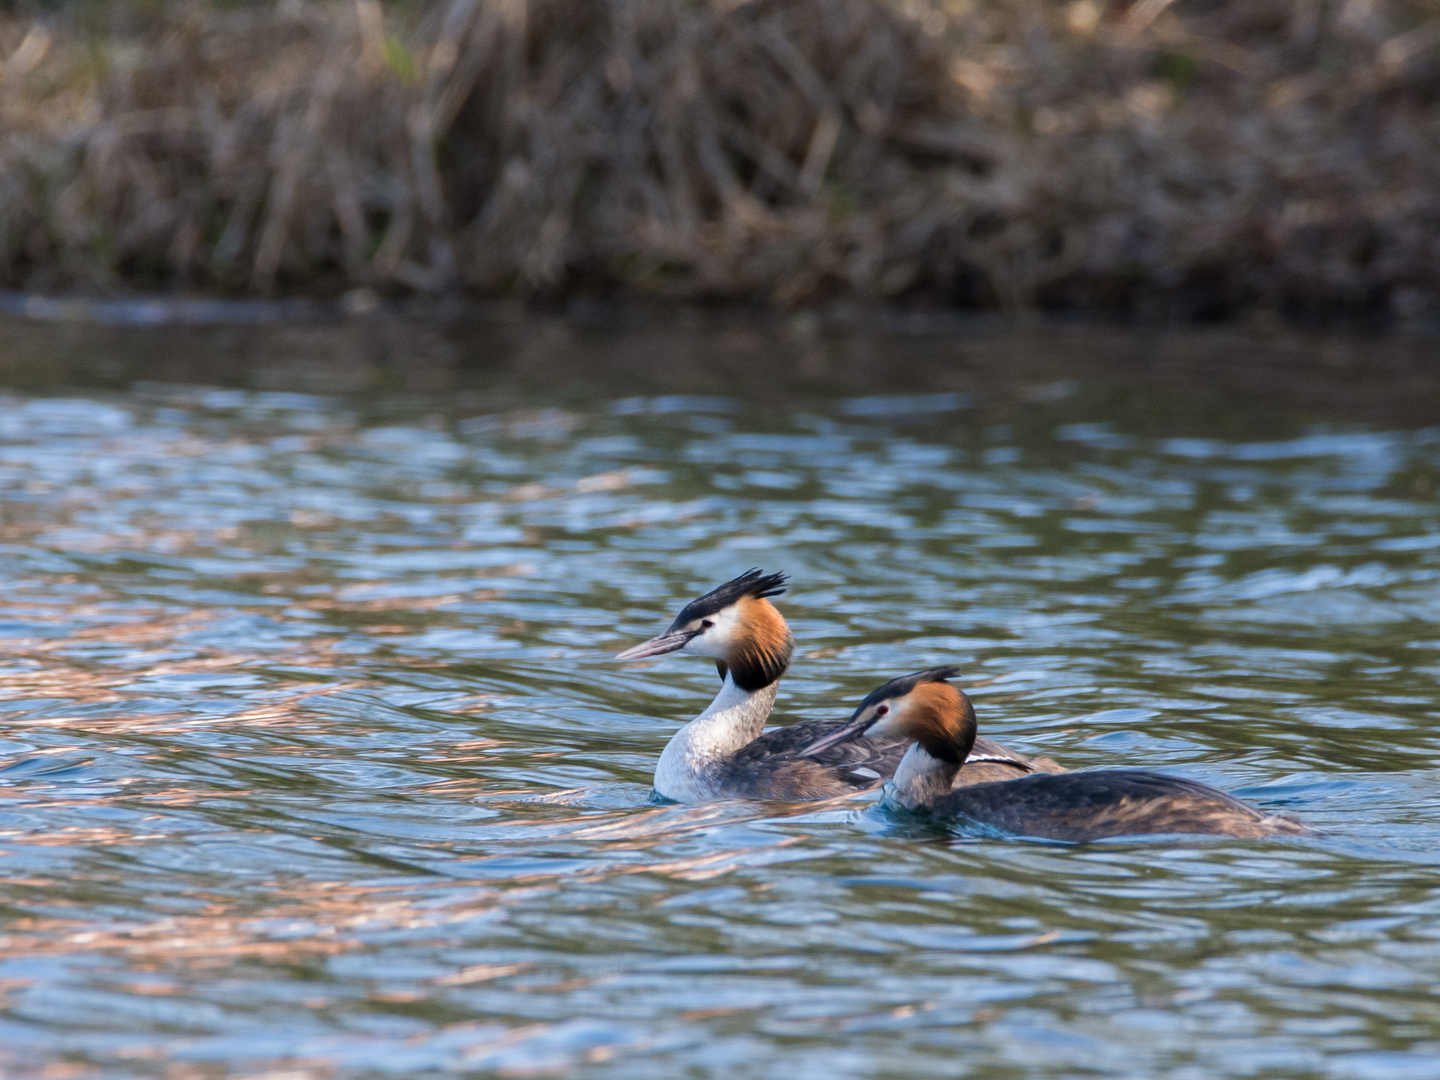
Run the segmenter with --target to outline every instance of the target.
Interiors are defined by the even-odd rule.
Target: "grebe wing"
[[[930,808],[937,815],[961,817],[1017,835],[1081,842],[1108,837],[1168,833],[1213,834],[1247,838],[1277,835],[1316,835],[1312,829],[1282,814],[1267,814],[1213,787],[1192,780],[1139,770],[1098,770],[1075,773],[1039,774],[1007,782],[975,785],[946,794]]]
[[[981,736],[976,738],[974,746],[952,784],[952,789],[975,784],[1003,781],[1038,773],[1062,773],[1067,771],[1050,757],[1031,757],[1013,750],[993,740]]]
[[[858,739],[830,747],[811,757],[799,757],[799,752],[847,722],[812,719],[765,732],[737,752],[725,765],[726,787],[754,790],[753,798],[812,799],[833,797],[874,788],[893,775],[909,744],[905,739]]]

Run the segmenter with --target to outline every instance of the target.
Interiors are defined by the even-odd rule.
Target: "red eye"
[[[881,705],[876,710],[876,716],[885,716],[889,711],[888,705]]]

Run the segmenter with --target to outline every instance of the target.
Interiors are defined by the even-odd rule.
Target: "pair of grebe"
[[[814,800],[862,792],[889,782],[884,805],[1009,834],[1073,841],[1156,833],[1206,833],[1245,837],[1309,834],[1309,828],[1283,815],[1266,814],[1212,787],[1184,779],[1141,770],[1066,771],[1050,758],[1032,758],[977,735],[974,710],[967,696],[945,680],[960,672],[955,666],[938,667],[890,680],[867,696],[848,721],[805,721],[767,732],[763,730],[794,648],[788,624],[768,599],[785,591],[785,575],[750,570],[686,605],[665,633],[619,654],[619,661],[681,652],[714,659],[723,684],[709,707],[670,739],[655,770],[654,785],[657,794],[683,804],[722,799]]]

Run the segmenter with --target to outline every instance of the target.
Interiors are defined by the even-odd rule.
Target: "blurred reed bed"
[[[103,33],[72,13],[0,14],[0,286],[38,291],[143,289],[333,295],[346,289],[515,296],[640,295],[797,305],[845,298],[1004,308],[1095,309],[1210,318],[1254,308],[1301,315],[1340,312],[1427,320],[1440,314],[1440,6],[1433,0],[748,0],[448,0],[395,7],[372,0],[288,0],[272,7],[171,4],[109,11]]]

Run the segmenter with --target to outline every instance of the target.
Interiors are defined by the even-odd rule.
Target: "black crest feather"
[[[744,597],[763,598],[779,595],[785,592],[787,575],[783,573],[766,574],[758,568],[753,568],[692,601],[684,607],[674,621],[673,628],[680,628],[694,620],[716,614]]]
[[[963,669],[961,665],[942,665],[891,679],[868,694],[855,711],[854,715],[858,717],[863,710],[870,706],[888,700],[906,696],[918,686],[925,683],[943,682],[956,675],[960,674]]]

